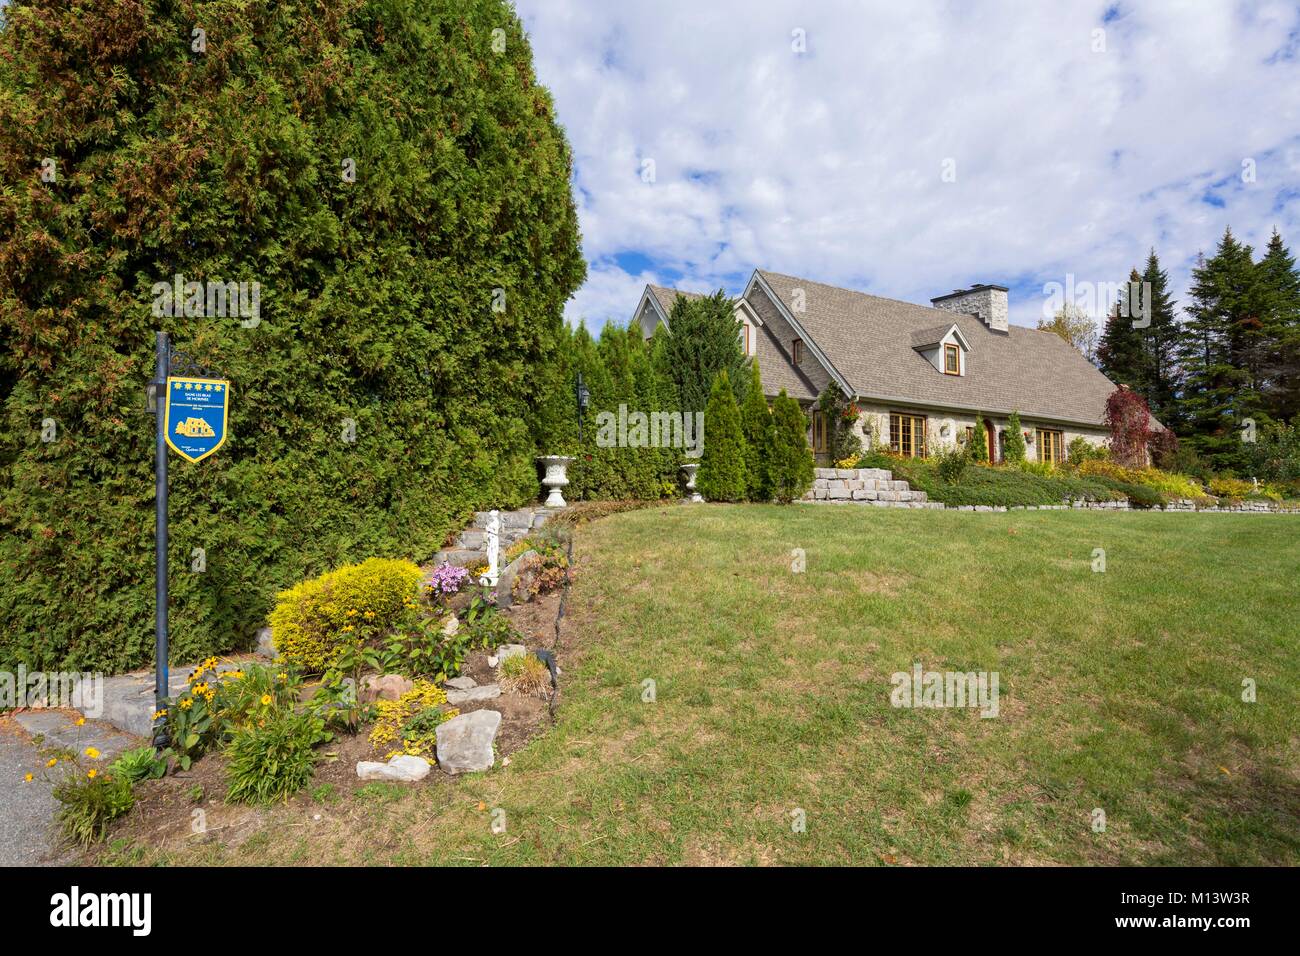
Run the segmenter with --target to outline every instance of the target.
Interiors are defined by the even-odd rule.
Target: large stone
[[[412,690],[414,686],[412,681],[398,674],[369,675],[362,679],[362,691],[361,698],[363,703],[372,703],[377,700],[396,700],[404,694]]]
[[[386,781],[400,781],[413,782],[421,780],[428,775],[431,769],[430,763],[422,757],[409,755],[400,755],[392,758],[386,763],[371,761],[362,761],[358,763],[356,769],[358,777],[362,780],[371,781],[379,780]]]
[[[522,600],[528,600],[531,596],[529,589],[541,569],[541,557],[535,550],[528,550],[518,556],[500,572],[496,589],[497,607],[502,609],[512,606],[517,596]]]
[[[476,686],[466,689],[448,689],[446,692],[448,704],[455,706],[463,704],[492,699],[499,697],[501,692],[498,684],[493,683],[484,685]]]
[[[460,676],[445,681],[447,687],[463,691],[477,686],[477,682],[473,678],[466,676]]]
[[[501,713],[490,710],[478,710],[467,714],[463,714],[441,724],[436,728],[437,744],[437,758],[440,767],[449,774],[487,770],[491,768],[495,760],[493,742],[501,722]]]
[[[268,626],[260,629],[257,634],[256,653],[260,656],[273,659],[278,655],[274,643],[272,629]]]

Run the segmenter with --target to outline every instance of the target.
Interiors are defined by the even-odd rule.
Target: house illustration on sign
[[[202,437],[215,437],[215,431],[203,418],[189,417],[183,422],[177,423],[175,433],[191,438]]]

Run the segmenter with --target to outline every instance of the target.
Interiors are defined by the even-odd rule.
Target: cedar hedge
[[[177,661],[248,647],[280,588],[348,561],[374,555],[425,559],[470,510],[517,503],[537,493],[534,370],[548,368],[565,333],[560,310],[585,275],[570,188],[570,155],[546,91],[537,85],[521,23],[504,0],[321,0],[315,3],[219,0],[199,5],[11,0],[0,33],[0,666],[122,670],[151,660],[153,620],[153,421],[142,400],[153,366],[153,331],[161,326],[188,354],[233,381],[230,440],[217,455],[195,466],[171,457],[172,650]],[[180,274],[191,280],[260,282],[260,322],[250,328],[237,317],[156,318],[152,286]],[[206,550],[206,570],[190,571],[193,549]],[[195,26],[205,30],[206,51],[193,50]],[[45,419],[55,422],[57,440],[41,440]],[[341,175],[347,159],[355,160],[355,182]],[[348,418],[355,422],[355,443],[343,440]]]

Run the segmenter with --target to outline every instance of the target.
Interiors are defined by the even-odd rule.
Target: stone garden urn
[[[685,487],[687,495],[685,500],[689,503],[702,503],[704,500],[695,488],[696,474],[699,467],[699,463],[686,463],[681,465],[681,469],[686,477]]]
[[[567,476],[567,465],[575,459],[567,456],[539,456],[538,460],[545,470],[541,484],[547,488],[549,493],[545,503],[546,507],[565,508],[567,504],[562,495],[561,489],[569,483]]]

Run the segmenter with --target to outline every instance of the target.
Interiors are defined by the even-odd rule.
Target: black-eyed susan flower
[[[94,747],[87,747],[84,751],[84,755],[91,759],[99,759],[101,755],[99,750]]]

